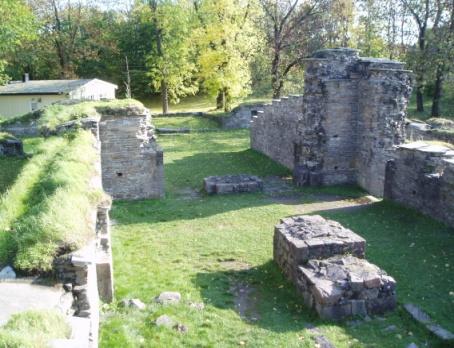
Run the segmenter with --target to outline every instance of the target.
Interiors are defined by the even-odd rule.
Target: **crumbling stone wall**
[[[432,217],[448,224],[454,227],[454,151],[445,146],[439,145],[433,145],[423,142],[417,142],[399,146],[396,151],[392,160],[388,161],[386,168],[385,190],[384,197],[416,209]]]
[[[142,107],[130,106],[126,108],[110,109],[102,112],[101,119],[99,123],[99,134],[101,142],[102,176],[104,190],[117,199],[134,199],[159,198],[164,195],[164,183],[163,152],[156,141],[153,129],[150,123],[150,115],[148,110]]]
[[[405,128],[404,117],[411,90],[410,72],[403,70],[403,63],[383,59],[359,58],[357,50],[347,49],[328,49],[316,52],[313,57],[306,61],[304,96],[297,98],[298,102],[293,104],[287,100],[276,102],[252,119],[251,136],[251,146],[294,171],[295,182],[300,185],[325,185],[357,183],[373,194],[381,196],[383,192],[385,165],[392,152],[393,146],[403,143],[405,139]]]
[[[8,136],[8,137],[4,139],[0,139],[0,156],[23,156],[24,154],[23,148],[23,144],[21,140],[16,138],[12,136]]]

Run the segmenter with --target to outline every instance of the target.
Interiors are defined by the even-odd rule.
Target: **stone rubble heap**
[[[245,174],[240,174],[236,175],[212,176],[204,178],[204,187],[205,191],[209,194],[224,194],[235,193],[252,192],[261,191],[263,188],[263,181],[259,177]]]
[[[307,306],[316,310],[320,317],[326,319],[339,320],[349,316],[377,314],[394,309],[396,305],[395,281],[382,270],[363,259],[365,255],[365,240],[350,230],[345,228],[337,222],[325,219],[318,215],[312,216],[305,215],[282,219],[280,224],[275,226],[274,243],[274,259],[287,277],[296,284],[297,289],[302,295]]]

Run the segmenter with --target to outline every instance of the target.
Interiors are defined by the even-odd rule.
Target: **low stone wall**
[[[295,144],[299,141],[298,128],[298,121],[302,118],[303,106],[303,97],[299,96],[284,97],[278,100],[273,100],[271,104],[266,104],[252,117],[251,130],[251,148],[264,154],[281,164],[290,169],[294,169],[295,159]]]
[[[385,198],[395,201],[418,210],[423,213],[448,224],[454,227],[454,151],[445,146],[437,145],[433,145],[423,142],[416,142],[399,146],[396,150],[394,158],[387,163],[385,185]]]
[[[264,106],[263,104],[252,104],[254,105],[246,104],[242,104],[235,108],[231,111],[229,116],[223,117],[221,119],[222,124],[222,128],[227,129],[246,129],[251,127],[251,122],[252,116],[256,115],[258,110],[262,110]]]
[[[439,141],[454,144],[454,130],[450,132],[434,128],[430,125],[424,122],[408,121],[406,125],[406,132],[407,140],[412,142],[417,141]]]

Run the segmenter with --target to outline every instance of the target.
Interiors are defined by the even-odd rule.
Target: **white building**
[[[0,116],[5,117],[10,117],[19,116],[42,108],[57,101],[68,99],[97,100],[106,99],[115,99],[115,91],[118,87],[114,84],[97,79],[65,80],[30,80],[26,77],[23,82],[14,82],[0,87]]]

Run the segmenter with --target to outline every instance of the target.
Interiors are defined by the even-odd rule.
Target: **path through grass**
[[[292,285],[286,281],[272,259],[272,243],[273,227],[280,218],[298,213],[302,205],[317,196],[318,190],[292,190],[290,200],[279,200],[264,194],[245,194],[230,196],[205,196],[200,191],[203,177],[209,175],[246,172],[263,176],[287,176],[288,171],[261,155],[249,149],[248,131],[237,131],[166,136],[158,139],[165,150],[166,198],[158,201],[115,202],[112,212],[114,267],[117,299],[138,297],[148,305],[147,311],[139,311],[117,308],[115,304],[105,307],[101,336],[101,347],[315,347],[310,332],[305,328],[308,323],[314,324],[338,347],[405,347],[412,342],[422,347],[426,342],[432,347],[443,347],[402,310],[401,304],[410,301],[418,304],[449,329],[454,329],[454,281],[451,270],[454,266],[454,231],[416,213],[388,203],[376,203],[361,209],[339,209],[321,212],[325,216],[334,218],[365,237],[368,241],[367,258],[382,267],[397,279],[399,307],[394,313],[370,321],[331,323],[318,320],[314,313],[306,309]],[[188,326],[188,333],[182,334],[172,329],[155,327],[154,320],[163,313]],[[179,291],[182,295],[182,302],[175,306],[162,307],[154,304],[153,298],[163,291]],[[361,191],[349,188],[324,188],[323,195],[362,195]],[[237,310],[238,287],[247,288],[245,317],[241,317]],[[205,302],[205,308],[200,311],[189,306],[193,302]],[[393,324],[396,330],[386,331]]]

